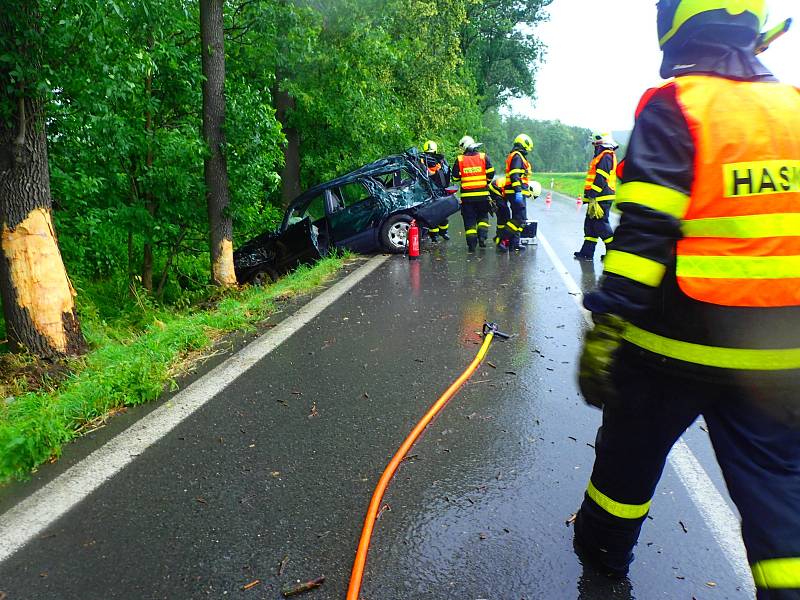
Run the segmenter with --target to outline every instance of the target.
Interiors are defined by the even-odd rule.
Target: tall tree
[[[66,273],[53,226],[43,97],[47,90],[46,78],[41,74],[43,52],[39,27],[41,19],[39,1],[19,0],[5,5],[0,15],[0,86],[4,95],[0,103],[0,290],[7,333],[13,347],[27,349],[40,356],[49,357],[82,353],[86,347],[74,305],[75,292]]]
[[[553,0],[486,0],[469,3],[468,16],[461,33],[461,47],[468,64],[475,77],[477,93],[482,111],[501,106],[511,97],[535,96],[535,68],[543,53],[543,46],[534,33],[536,24],[548,19],[544,10]]]
[[[211,275],[213,283],[224,286],[237,285],[233,266],[232,221],[228,209],[230,203],[228,174],[225,153],[225,72],[223,0],[200,0],[202,70],[204,76],[203,87],[203,135],[208,148],[208,154],[204,161],[204,171],[210,233]]]

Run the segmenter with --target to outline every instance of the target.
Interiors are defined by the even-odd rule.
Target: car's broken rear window
[[[415,179],[414,175],[409,171],[405,169],[401,169],[396,171],[375,176],[387,189],[398,187],[402,187],[411,184]]]

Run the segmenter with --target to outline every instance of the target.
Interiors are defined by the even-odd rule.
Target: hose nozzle
[[[510,338],[511,335],[500,331],[497,324],[493,322],[485,322],[483,326],[483,330],[482,332],[484,337],[490,333],[497,337],[505,340]]]

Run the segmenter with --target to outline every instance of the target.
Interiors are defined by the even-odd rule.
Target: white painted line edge
[[[58,477],[16,505],[0,516],[0,562],[7,559],[104,483],[122,470],[150,446],[162,438],[184,420],[219,394],[230,384],[317,316],[386,261],[389,256],[376,256],[309,302],[275,327],[177,394],[167,402],[135,423]]]
[[[745,590],[754,595],[755,588],[745,550],[741,537],[739,522],[717,488],[682,437],[674,446],[669,456],[669,462],[686,489],[689,497],[705,521],[707,526]],[[586,323],[592,326],[591,313],[582,306],[583,294],[578,285],[543,234],[537,231],[537,236],[573,299],[578,306]]]
[[[573,299],[581,312],[583,317],[587,324],[592,325],[591,313],[583,307],[583,292],[571,275],[552,247],[547,239],[541,232],[537,232],[537,236],[551,261]]]

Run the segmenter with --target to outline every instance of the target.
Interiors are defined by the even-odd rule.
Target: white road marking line
[[[547,239],[541,232],[537,232],[537,236],[542,246],[545,250],[570,294],[580,310],[584,319],[588,325],[592,325],[591,313],[583,307],[583,292],[571,275],[550,244]]]
[[[230,384],[303,327],[386,261],[388,256],[377,256],[309,302],[290,317],[177,394],[166,403],[144,417],[58,477],[0,516],[0,562],[7,559],[130,463],[184,420],[219,394]]]
[[[686,489],[689,497],[695,505],[745,590],[754,595],[755,589],[751,571],[741,537],[739,521],[685,441],[681,438],[674,446],[669,456],[669,462]],[[582,306],[583,294],[578,285],[543,234],[537,231],[538,238],[573,299],[578,306],[586,323],[592,326],[591,313]]]

